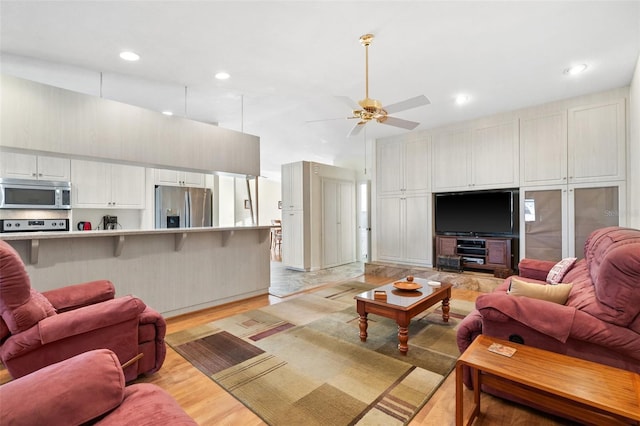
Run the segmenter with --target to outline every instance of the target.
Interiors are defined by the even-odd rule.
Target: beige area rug
[[[364,343],[359,340],[358,317],[353,296],[373,287],[359,282],[347,282],[280,303],[213,322],[167,336],[167,342],[198,369],[220,385],[270,425],[406,425],[427,401],[451,371],[459,354],[455,338],[457,324],[474,307],[472,302],[452,300],[449,323],[443,323],[439,305],[412,319],[409,334],[409,351],[407,356],[400,355],[397,348],[397,326],[394,321],[369,314],[368,340]]]

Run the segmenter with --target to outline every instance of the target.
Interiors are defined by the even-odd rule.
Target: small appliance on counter
[[[113,230],[117,229],[119,225],[118,223],[117,216],[114,216],[107,215],[103,216],[103,229],[106,230]]]
[[[85,221],[79,221],[77,225],[77,229],[81,231],[85,231],[92,230],[92,226],[91,222]]]

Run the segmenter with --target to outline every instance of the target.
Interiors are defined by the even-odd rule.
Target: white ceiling
[[[347,139],[353,120],[309,121],[349,116],[351,109],[335,96],[347,96],[357,101],[364,98],[364,50],[358,38],[368,32],[376,36],[369,50],[369,95],[387,105],[424,93],[433,104],[393,115],[422,123],[414,131],[570,97],[628,85],[640,52],[640,1],[461,2],[457,1],[253,1],[0,1],[1,22],[0,71],[11,74],[160,111],[167,110],[199,120],[261,136],[262,175],[278,178],[281,164],[301,160],[339,164],[363,157],[366,139],[402,134],[408,131],[376,123],[368,123],[366,133]],[[576,63],[588,63],[588,71],[572,79],[562,71]],[[142,59],[135,63],[123,62],[117,55],[124,49],[136,51]],[[470,95],[472,101],[464,106],[455,105],[454,98],[461,91]],[[229,81],[214,80],[214,73],[223,70],[231,74]]]

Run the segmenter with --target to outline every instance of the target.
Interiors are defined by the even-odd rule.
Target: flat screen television
[[[518,189],[508,190],[475,191],[467,192],[445,193],[434,194],[435,233],[442,235],[455,235],[500,236],[513,235],[517,234],[518,220]]]

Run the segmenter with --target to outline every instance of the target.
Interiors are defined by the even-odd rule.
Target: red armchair
[[[155,385],[147,383],[133,384],[125,387],[124,376],[118,360],[112,351],[103,349],[87,352],[49,366],[0,386],[0,423],[10,425],[38,425],[61,426],[93,424],[100,425],[152,425],[193,426],[198,425],[166,391]]]
[[[0,242],[0,358],[14,379],[87,351],[104,348],[112,350],[123,364],[141,354],[141,358],[124,369],[124,377],[128,382],[141,375],[155,372],[162,366],[166,353],[164,338],[167,326],[161,315],[133,296],[114,298],[115,288],[111,282],[102,280],[79,284],[41,293],[31,288],[30,280],[23,263],[16,251],[4,241]]]

